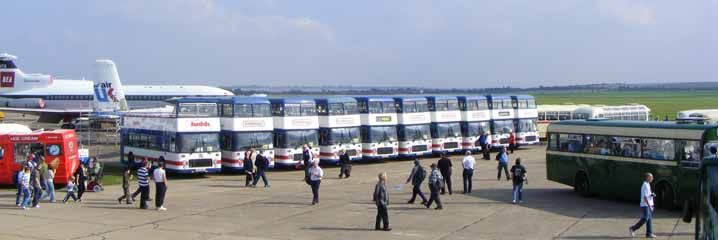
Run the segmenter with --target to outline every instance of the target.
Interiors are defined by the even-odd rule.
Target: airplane
[[[123,85],[120,80],[116,65],[113,61],[105,59],[96,60],[94,67],[95,72],[94,81],[88,80],[75,80],[55,79],[50,75],[38,73],[25,73],[20,70],[15,63],[17,57],[3,52],[0,56],[0,111],[32,114],[40,116],[38,122],[56,123],[62,120],[68,122],[84,113],[95,114],[136,109],[159,108],[167,105],[166,100],[179,97],[213,97],[234,96],[232,92],[219,88],[207,86],[195,85]]]

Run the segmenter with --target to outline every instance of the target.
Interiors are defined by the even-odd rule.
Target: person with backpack
[[[339,178],[341,179],[342,177],[349,178],[352,165],[351,167],[350,157],[346,150],[341,148],[339,157],[340,171]]]
[[[421,203],[424,205],[428,202],[421,190],[421,184],[426,177],[426,170],[420,165],[420,161],[417,159],[414,160],[414,165],[409,176],[406,181],[407,185],[410,181],[413,186],[411,199],[407,202],[410,204],[413,204],[415,200],[417,195],[421,197],[422,201]]]
[[[479,138],[479,141],[481,149],[483,156],[483,160],[490,160],[490,152],[491,148],[490,143],[490,137],[488,132],[484,132]]]
[[[373,199],[377,207],[378,212],[377,213],[375,225],[375,230],[391,231],[391,228],[389,228],[388,215],[388,209],[389,199],[388,194],[386,190],[386,180],[387,176],[385,172],[378,174],[378,181],[375,187],[373,195]],[[384,222],[383,223],[383,228],[380,228],[380,223]]]
[[[257,154],[255,162],[256,170],[256,176],[252,184],[252,187],[256,187],[257,184],[260,178],[262,179],[265,188],[269,188],[270,186],[268,179],[267,179],[265,171],[269,168],[269,160],[264,156],[264,152],[260,150],[259,154]]]
[[[434,209],[439,210],[443,209],[443,206],[441,202],[439,192],[443,184],[443,178],[435,163],[432,163],[431,166],[432,171],[429,177],[428,185],[430,189],[431,195],[430,193],[430,198],[426,204],[425,203],[426,208],[430,208],[430,207],[435,200],[437,207]]]
[[[243,169],[245,173],[245,187],[249,187],[252,182],[254,181],[254,164],[252,158],[253,153],[253,149],[251,149],[246,151],[244,156],[243,163]]]
[[[505,174],[507,182],[510,178],[508,170],[508,160],[509,158],[508,153],[506,147],[503,147],[501,151],[501,152],[496,155],[496,160],[499,162],[497,168],[498,171],[497,176],[497,180],[499,180],[500,182],[501,176],[501,171],[503,170]]]
[[[512,204],[522,203],[522,193],[523,185],[525,181],[526,175],[527,172],[525,168],[521,163],[521,158],[517,158],[515,161],[515,165],[510,170],[512,175],[513,183],[513,197]]]

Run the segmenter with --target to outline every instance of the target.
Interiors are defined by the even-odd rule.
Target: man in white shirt
[[[476,163],[475,158],[471,155],[471,151],[466,151],[465,156],[462,161],[463,175],[463,194],[467,194],[471,193],[472,187],[472,179],[474,171],[474,167]]]
[[[651,186],[650,184],[653,180],[653,175],[650,173],[644,173],[645,179],[643,183],[641,190],[641,200],[640,205],[642,213],[642,216],[638,223],[633,226],[629,228],[629,230],[631,237],[635,237],[635,231],[642,227],[646,223],[646,238],[654,238],[657,236],[652,233],[652,213],[654,210],[654,203],[653,198],[655,196],[651,190]]]
[[[167,181],[165,169],[165,163],[161,162],[159,167],[154,170],[153,175],[153,179],[156,184],[156,191],[155,204],[158,211],[166,211],[164,204],[165,196],[167,188]]]

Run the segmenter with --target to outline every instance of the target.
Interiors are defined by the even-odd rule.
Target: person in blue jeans
[[[632,238],[635,236],[635,231],[641,228],[645,223],[646,227],[646,238],[654,238],[657,236],[652,233],[652,214],[654,210],[654,203],[653,199],[655,195],[651,190],[651,186],[650,184],[653,180],[653,175],[650,173],[644,173],[645,180],[642,185],[641,192],[641,200],[640,205],[642,216],[640,220],[634,225],[629,228],[629,232]]]
[[[23,174],[21,176],[20,182],[23,194],[23,200],[20,206],[24,209],[28,209],[27,207],[30,202],[31,198],[30,182],[31,178],[30,176],[31,174],[31,168],[27,167],[24,170]]]
[[[523,185],[525,181],[526,177],[526,171],[525,167],[521,163],[521,158],[517,158],[514,165],[510,171],[512,175],[513,183],[513,189],[512,193],[513,197],[512,202],[514,204],[520,203],[522,200],[522,193]]]
[[[500,161],[499,162],[497,169],[498,171],[497,176],[497,180],[499,180],[500,182],[502,170],[504,171],[506,178],[507,182],[510,178],[508,170],[508,158],[509,160],[508,153],[506,147],[503,147],[500,153],[496,155],[496,160]]]
[[[263,151],[258,154],[257,154],[255,162],[256,171],[256,175],[252,184],[252,187],[256,187],[257,184],[260,178],[262,179],[265,188],[269,188],[270,186],[269,182],[266,176],[266,171],[269,166],[269,160],[264,156],[264,152]]]
[[[24,172],[24,169],[20,169],[14,176],[15,176],[14,180],[16,184],[17,189],[16,198],[16,206],[21,206],[21,199],[23,194],[22,181],[23,176]]]

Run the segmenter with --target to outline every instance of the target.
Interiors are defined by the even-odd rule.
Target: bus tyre
[[[588,178],[585,173],[581,172],[576,175],[574,187],[574,191],[580,195],[581,196],[585,197],[589,197],[590,195],[590,184]]]
[[[668,184],[662,183],[664,184],[659,184],[659,186],[658,190],[656,194],[657,200],[657,206],[664,209],[671,210],[675,210],[676,206],[674,199],[674,193],[672,187]]]
[[[682,216],[681,214],[683,222],[688,223],[690,223],[692,219],[694,210],[693,203],[693,201],[689,200],[685,200],[683,203]]]

